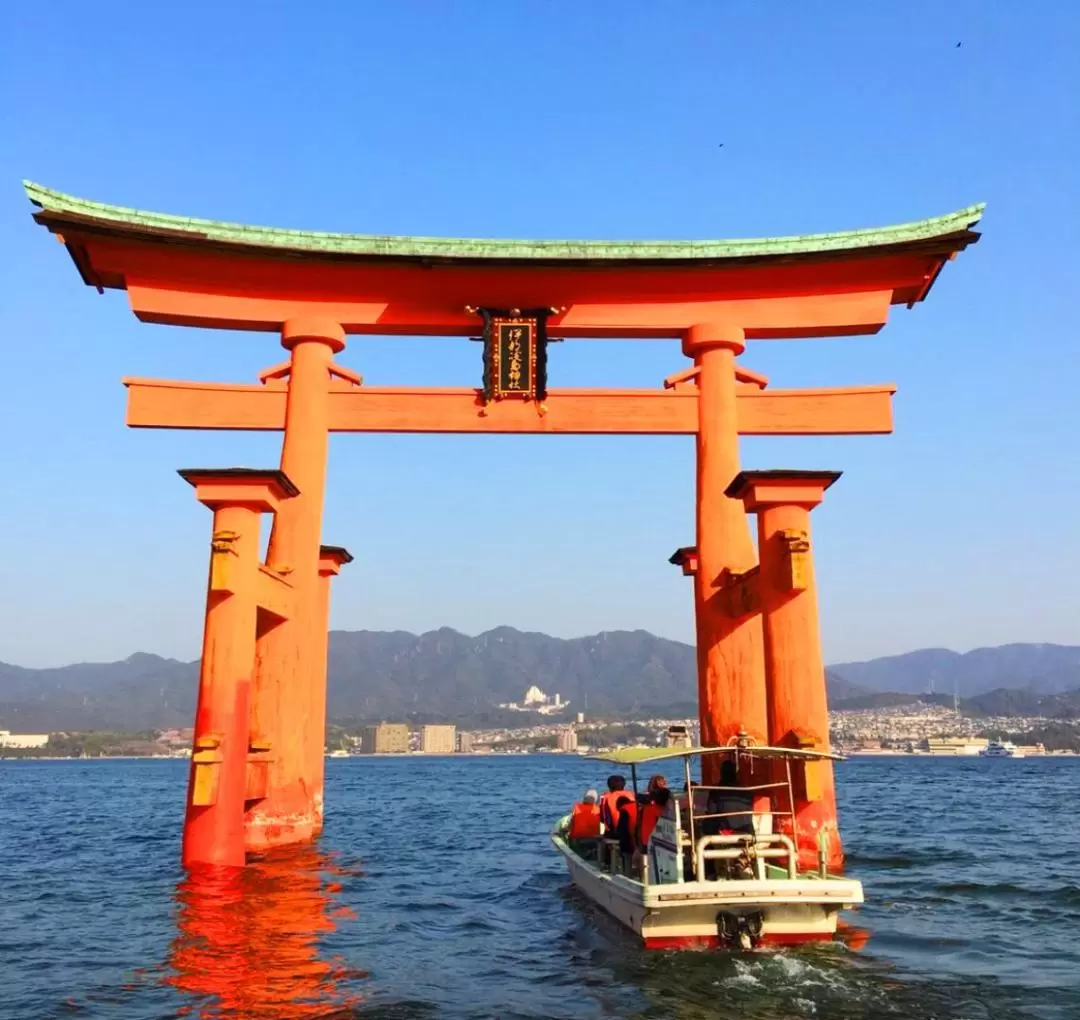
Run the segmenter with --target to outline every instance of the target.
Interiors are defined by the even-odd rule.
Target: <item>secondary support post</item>
[[[318,317],[300,317],[284,322],[281,343],[291,354],[281,467],[295,482],[301,493],[277,514],[270,537],[267,558],[269,567],[285,573],[296,591],[294,617],[260,635],[256,668],[256,715],[276,751],[269,768],[267,794],[246,815],[246,846],[250,850],[299,842],[311,838],[321,829],[323,809],[322,769],[325,723],[325,629],[319,575],[321,532],[328,455],[330,367],[333,355],[345,347],[345,334],[338,322]],[[315,766],[315,747],[320,761]]]
[[[763,653],[760,621],[753,617],[734,619],[724,612],[718,592],[730,578],[755,566],[755,553],[742,505],[724,492],[739,469],[735,357],[745,349],[743,329],[725,324],[709,323],[691,327],[683,341],[683,350],[698,369],[698,399],[696,539],[697,565],[694,576],[701,734],[702,746],[724,745],[741,731],[763,742],[767,732]],[[718,762],[705,761],[703,780],[710,784],[718,780]]]
[[[822,501],[825,490],[841,476],[837,471],[775,471],[741,472],[726,491],[730,498],[742,500],[748,513],[757,514],[760,570],[757,582],[763,626],[770,743],[775,746],[830,751],[827,697],[810,538],[810,511]],[[794,768],[795,815],[801,869],[816,869],[822,849],[830,872],[840,871],[844,857],[838,830],[835,787],[832,760],[819,759]]]
[[[281,502],[295,495],[297,490],[282,472],[238,469],[180,471],[182,477],[196,488],[196,497],[214,512],[206,613],[198,699],[182,851],[184,866],[199,864],[241,866],[245,864],[244,823],[250,731],[249,696],[255,656],[256,622],[260,604],[260,514],[277,511]]]
[[[331,586],[331,579],[339,574],[341,567],[354,559],[344,547],[323,545],[320,547],[319,568],[319,631],[321,638],[317,644],[318,660],[316,666],[315,675],[323,678],[323,682],[313,690],[313,717],[320,725],[318,739],[310,742],[308,750],[309,757],[308,770],[319,793],[319,810],[318,830],[322,829],[322,793],[324,786],[325,756],[326,681],[328,660],[329,617]]]

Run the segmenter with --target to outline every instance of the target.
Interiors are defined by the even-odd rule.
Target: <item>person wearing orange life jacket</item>
[[[652,801],[652,796],[655,791],[660,788],[667,788],[667,779],[662,775],[655,775],[650,778],[645,793],[636,795],[636,799],[639,807],[639,811]]]
[[[617,801],[624,795],[625,783],[625,778],[619,775],[613,775],[608,778],[607,783],[608,790],[600,799],[600,815],[604,830],[604,835],[610,838],[615,837],[618,818]]]
[[[601,834],[600,808],[597,802],[597,792],[591,788],[585,794],[582,801],[574,805],[570,818],[567,834],[567,840],[572,849],[583,857],[595,850]]]
[[[640,809],[639,816],[637,840],[638,844],[643,851],[647,849],[650,837],[659,819],[663,816],[671,796],[670,790],[665,785],[656,787],[652,792],[650,800]]]
[[[621,793],[616,803],[617,817],[615,831],[617,837],[622,858],[623,872],[628,875],[633,875],[632,866],[633,860],[637,847],[636,835],[638,824],[638,805],[634,797],[627,793]]]

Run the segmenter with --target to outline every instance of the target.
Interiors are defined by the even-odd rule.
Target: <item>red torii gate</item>
[[[742,733],[759,742],[825,749],[829,738],[807,515],[837,475],[829,472],[739,472],[738,436],[890,433],[892,385],[769,391],[766,379],[736,363],[748,340],[872,334],[884,327],[891,306],[922,301],[946,262],[974,241],[982,207],[890,228],[797,237],[707,242],[578,242],[405,238],[288,231],[163,215],[81,200],[27,182],[35,219],[59,237],[88,285],[126,291],[137,318],[154,323],[278,332],[290,360],[263,371],[254,385],[126,379],[130,427],[284,430],[280,470],[204,469],[180,472],[214,514],[206,625],[184,845],[184,863],[244,864],[245,851],[311,839],[322,828],[328,582],[351,557],[343,548],[322,545],[321,530],[329,432],[696,434],[697,438],[697,543],[672,557],[694,579],[702,745],[723,745]],[[371,387],[333,360],[351,334],[469,336],[484,330],[484,388]],[[546,389],[547,342],[573,338],[676,338],[692,364],[655,390]],[[824,836],[833,869],[842,864],[831,763],[807,767],[796,804],[801,854],[815,860]],[[258,562],[258,524],[262,512],[275,515],[265,564]],[[744,513],[759,515],[759,565]]]

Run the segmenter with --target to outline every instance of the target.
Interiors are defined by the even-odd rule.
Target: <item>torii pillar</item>
[[[761,622],[755,617],[733,618],[725,613],[719,592],[732,578],[752,569],[757,561],[742,503],[725,492],[739,470],[737,399],[735,358],[746,348],[743,329],[724,323],[705,323],[690,328],[683,341],[683,352],[693,359],[697,372],[698,410],[696,494],[696,563],[693,571],[697,641],[701,746],[722,746],[742,731],[759,742],[766,743],[768,727],[766,707]],[[711,758],[703,761],[703,781],[708,784],[718,781],[719,762]]]
[[[763,630],[769,743],[776,746],[829,752],[830,744],[826,684],[820,638],[818,609],[810,540],[810,511],[822,502],[825,490],[840,477],[840,472],[782,470],[741,472],[726,490],[729,498],[743,501],[747,512],[757,514],[760,565],[756,587]],[[840,872],[844,859],[837,823],[836,795],[832,760],[822,759],[807,762],[793,770],[795,824],[801,869],[814,870],[823,852],[829,872]]]
[[[296,484],[300,493],[276,515],[267,553],[268,566],[288,576],[296,591],[296,609],[293,618],[260,634],[256,658],[253,715],[260,732],[273,747],[266,796],[251,807],[246,816],[246,844],[248,851],[308,840],[321,830],[323,813],[322,759],[325,739],[326,625],[320,568],[321,533],[329,443],[329,394],[333,355],[345,348],[345,333],[338,321],[307,315],[284,322],[281,343],[290,353],[281,467]]]
[[[294,605],[292,587],[278,575],[263,568],[259,562],[260,514],[276,512],[298,493],[284,472],[243,469],[194,469],[179,472],[195,488],[197,498],[214,512],[203,648],[182,850],[184,866],[203,864],[239,867],[245,865],[244,808],[251,792],[249,771],[261,769],[259,749],[252,749],[249,708],[257,629],[261,619],[285,620]]]
[[[326,717],[330,597],[331,591],[331,579],[339,574],[342,566],[353,561],[353,557],[345,547],[322,545],[319,551],[319,581],[318,631],[316,635],[316,650],[318,657],[314,675],[322,681],[311,685],[312,720],[317,731],[312,733],[308,745],[308,772],[318,793],[319,806],[317,831],[321,831],[323,819],[322,810],[325,764],[325,727]]]

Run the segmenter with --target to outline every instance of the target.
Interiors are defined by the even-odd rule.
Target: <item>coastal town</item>
[[[549,697],[533,686],[519,704],[505,706],[521,716],[520,724],[492,727],[464,727],[444,722],[382,721],[358,725],[329,724],[325,752],[331,757],[362,755],[469,755],[546,753],[585,754],[630,746],[698,746],[699,726],[697,719],[657,717],[631,719],[587,718],[584,712],[571,712],[557,695]],[[974,716],[940,704],[918,701],[902,706],[829,712],[832,747],[844,755],[977,755],[998,739],[1012,740],[1023,757],[1080,753],[1080,719],[1055,719],[1033,716]],[[146,733],[20,734],[0,729],[0,757],[190,757],[193,735],[191,728],[174,728]]]

